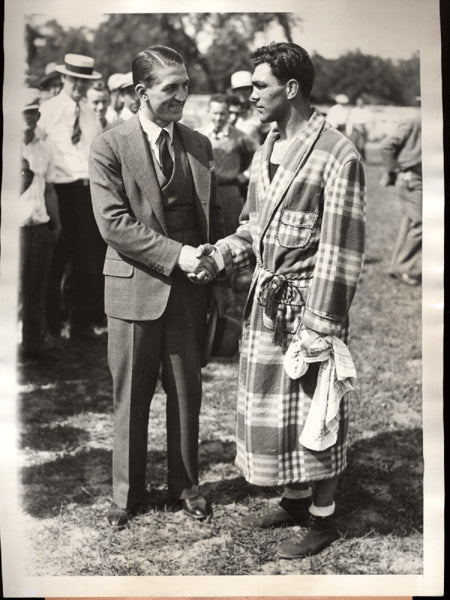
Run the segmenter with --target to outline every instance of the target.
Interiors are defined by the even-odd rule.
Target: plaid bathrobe
[[[283,369],[284,353],[301,320],[306,327],[325,335],[335,335],[345,340],[347,335],[348,314],[362,267],[365,235],[365,191],[364,172],[360,157],[350,141],[327,123],[316,110],[289,148],[271,182],[269,174],[269,159],[278,133],[274,128],[269,134],[264,145],[257,152],[252,163],[248,197],[236,233],[216,243],[224,257],[227,275],[256,264],[244,315],[237,411],[237,463],[250,483],[265,486],[328,479],[342,472],[346,465],[347,412],[348,402],[345,396],[341,403],[339,432],[336,444],[324,451],[314,452],[302,446],[299,440],[315,388],[318,366],[313,364],[302,378],[292,381]]]

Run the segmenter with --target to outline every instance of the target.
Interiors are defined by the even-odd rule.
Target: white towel
[[[335,336],[320,336],[314,332],[307,331],[301,326],[297,335],[293,339],[285,355],[284,367],[287,373],[291,378],[296,379],[304,375],[312,362],[321,362],[319,367],[316,387],[302,433],[299,440],[302,445],[309,449],[317,451],[325,450],[336,443],[339,427],[339,412],[341,400],[344,394],[354,390],[354,386],[356,382],[356,370],[349,350],[343,341]]]

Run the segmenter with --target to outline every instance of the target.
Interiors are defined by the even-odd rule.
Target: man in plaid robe
[[[256,263],[244,316],[237,412],[237,463],[249,482],[261,486],[285,486],[279,506],[264,514],[249,515],[246,525],[261,527],[300,525],[308,527],[303,536],[283,544],[277,552],[281,558],[298,558],[319,552],[339,536],[333,514],[335,510],[334,498],[339,476],[346,466],[346,446],[348,415],[348,398],[344,395],[339,406],[339,426],[336,444],[320,452],[307,449],[299,441],[317,383],[318,363],[312,364],[300,379],[290,379],[283,367],[285,351],[299,327],[306,328],[311,351],[320,350],[328,335],[347,340],[348,314],[362,267],[365,235],[365,186],[363,166],[355,147],[345,136],[329,125],[308,101],[315,73],[309,55],[303,48],[291,43],[273,43],[257,50],[253,55],[254,65],[252,97],[263,123],[275,122],[262,148],[257,151],[252,164],[248,197],[236,233],[216,243],[214,253],[219,268],[230,274]]]

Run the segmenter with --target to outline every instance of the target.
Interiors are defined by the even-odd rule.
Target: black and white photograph
[[[442,132],[440,7],[439,0],[284,0],[274,5],[268,2],[100,1],[5,0],[5,4],[0,279],[0,474],[0,513],[4,597],[77,596],[239,597],[320,596],[418,596],[443,594],[444,546],[443,397],[443,293],[444,189]]]

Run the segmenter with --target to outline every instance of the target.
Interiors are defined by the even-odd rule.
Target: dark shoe
[[[197,520],[201,520],[206,518],[211,515],[211,510],[206,500],[203,496],[200,495],[193,498],[186,498],[182,500],[182,508],[184,513],[190,517]]]
[[[420,276],[413,276],[406,273],[402,273],[392,272],[389,275],[404,284],[415,287],[419,285],[420,283]]]
[[[301,558],[317,554],[327,547],[340,536],[335,524],[335,520],[333,516],[327,517],[317,517],[310,515],[311,516],[308,528],[304,535],[296,540],[288,541],[280,545],[277,553],[280,558],[290,559]]]
[[[132,515],[129,509],[120,508],[116,506],[113,506],[108,509],[106,516],[109,524],[116,528],[120,529],[124,528],[127,524],[129,520]]]
[[[275,507],[267,512],[262,514],[248,515],[242,519],[242,525],[266,529],[286,526],[301,525],[306,523],[308,518],[309,513],[308,509],[311,502],[311,498],[296,500],[294,499],[282,498],[277,507]]]

